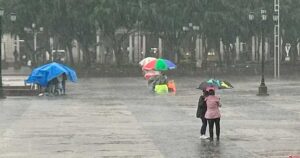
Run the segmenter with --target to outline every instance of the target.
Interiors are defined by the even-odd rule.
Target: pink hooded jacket
[[[210,95],[205,98],[205,99],[207,106],[207,110],[205,114],[205,118],[207,119],[211,119],[220,118],[221,116],[219,109],[220,105],[221,105],[220,102],[220,98],[216,96],[212,95]]]

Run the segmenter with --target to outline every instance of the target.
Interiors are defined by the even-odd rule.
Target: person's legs
[[[45,89],[45,93],[49,93],[50,89],[50,86],[49,83]]]
[[[64,80],[62,83],[62,88],[63,94],[65,94],[66,88],[66,82]]]
[[[60,95],[60,84],[61,83],[57,82],[54,87],[54,95]]]
[[[219,140],[220,136],[220,118],[216,118],[215,120],[216,126],[216,130],[217,140]]]
[[[214,120],[212,119],[207,119],[209,125],[209,129],[210,139],[212,142],[213,138],[213,134]]]
[[[200,132],[201,135],[205,135],[206,131],[207,123],[207,119],[203,117],[202,119],[201,117],[202,123],[202,124]]]
[[[50,86],[50,92],[48,93],[53,94],[54,94],[55,86],[55,85],[51,83]]]
[[[60,82],[59,81],[58,86],[59,95],[63,93],[63,89],[62,82]]]

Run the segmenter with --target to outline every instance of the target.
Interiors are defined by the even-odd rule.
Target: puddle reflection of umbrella
[[[197,88],[198,89],[204,90],[208,87],[214,87],[216,89],[232,89],[233,87],[231,83],[227,81],[223,80],[223,81],[221,80],[211,79],[206,81],[205,81],[201,83],[200,84]]]
[[[75,82],[77,81],[77,76],[75,70],[65,65],[54,62],[51,63],[47,64],[46,64],[36,68],[32,71],[28,78],[25,82],[28,83],[33,83],[38,84],[44,87],[48,85],[46,84],[51,80],[65,73],[67,77],[70,81]]]

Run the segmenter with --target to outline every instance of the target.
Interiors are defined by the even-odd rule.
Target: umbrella
[[[144,65],[142,69],[145,70],[153,70],[162,71],[174,69],[176,68],[176,65],[171,61],[166,59],[158,58],[160,59],[153,60],[148,63]]]
[[[147,71],[144,76],[146,80],[147,80],[152,77],[155,76],[161,75],[160,74],[160,72],[158,71]]]
[[[152,57],[147,57],[143,59],[139,62],[140,67],[141,66],[143,66],[153,60],[156,60],[156,58]]]
[[[212,86],[208,86],[208,88],[207,86],[205,90],[208,91],[212,90],[215,91],[216,89],[216,87]]]
[[[206,81],[205,81],[200,84],[197,88],[198,89],[204,90],[208,87],[214,87],[216,89],[229,89],[233,88],[232,84],[227,81],[223,80],[224,81],[215,79],[211,79]]]
[[[213,85],[215,84],[209,83],[206,81],[201,83],[200,84],[197,88],[197,89],[206,90],[208,86],[209,87],[215,87],[216,90],[217,88],[217,86]]]
[[[233,88],[233,85],[227,81],[223,80],[221,83],[221,88],[219,89],[229,89]]]
[[[41,66],[34,69],[33,70],[26,81],[24,82],[29,83],[35,83],[40,85],[44,87],[47,86],[47,83],[54,78],[59,76],[65,73],[67,77],[70,81],[75,82],[77,81],[77,76],[75,71],[71,68],[65,65],[59,63],[53,62],[52,63],[46,64]]]

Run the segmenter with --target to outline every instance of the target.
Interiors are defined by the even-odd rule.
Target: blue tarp
[[[52,63],[46,64],[41,66],[34,69],[25,82],[28,83],[35,83],[40,85],[43,87],[47,86],[47,83],[54,78],[59,76],[63,74],[64,73],[66,74],[68,79],[73,82],[76,82],[77,80],[77,76],[75,70],[65,65],[59,63],[53,62]]]

